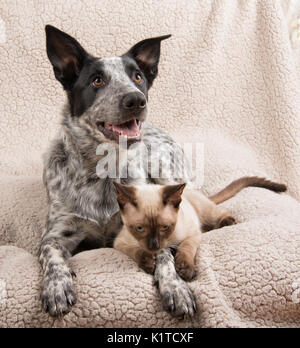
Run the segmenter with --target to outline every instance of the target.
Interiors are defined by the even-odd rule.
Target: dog
[[[100,144],[112,146],[120,152],[119,140],[125,137],[130,145],[143,144],[150,148],[154,143],[159,150],[163,144],[167,144],[168,154],[172,160],[183,151],[165,132],[145,122],[148,108],[148,92],[157,76],[162,41],[170,37],[170,35],[141,40],[120,57],[98,58],[88,53],[76,39],[52,26],[45,26],[47,54],[52,65],[55,77],[62,85],[67,95],[67,102],[63,111],[61,126],[60,130],[44,157],[44,167],[43,180],[47,191],[49,208],[45,227],[38,254],[43,273],[41,299],[44,310],[54,317],[59,317],[68,314],[77,300],[72,278],[75,274],[68,265],[67,259],[80,251],[103,247],[112,247],[114,239],[120,230],[122,225],[116,193],[113,183],[116,179],[108,177],[99,177],[96,170],[97,165],[104,155],[96,151]],[[157,253],[154,279],[165,309],[175,316],[193,315],[196,310],[195,298],[188,286],[175,271],[173,250],[166,248]],[[187,182],[187,178],[179,179],[168,175],[164,177],[151,177],[148,161],[142,169],[143,173],[149,173],[148,177],[131,175],[125,178],[119,178],[119,182],[123,184],[152,183],[163,184]],[[212,227],[219,216],[216,212],[219,208],[212,203]],[[157,153],[156,158],[162,157],[162,153]],[[176,170],[175,160],[171,167]]]

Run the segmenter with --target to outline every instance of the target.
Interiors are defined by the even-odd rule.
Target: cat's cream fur
[[[184,184],[163,186],[157,185],[126,186],[115,183],[119,205],[124,226],[114,241],[114,247],[126,254],[133,259],[148,273],[153,273],[155,266],[155,253],[166,247],[175,247],[177,250],[175,258],[175,267],[180,276],[186,280],[191,280],[195,273],[194,259],[201,240],[201,232],[229,225],[235,224],[235,220],[229,212],[216,204],[225,201],[244,188],[250,186],[263,187],[274,191],[281,192],[286,190],[286,186],[262,179],[254,177],[246,177],[235,181],[219,193],[209,198],[203,195],[200,191],[187,189]]]
[[[118,197],[121,202],[121,214],[124,225],[114,243],[114,247],[126,254],[133,259],[148,273],[153,273],[155,265],[155,253],[159,250],[168,246],[178,247],[175,260],[175,264],[177,271],[183,279],[190,280],[194,275],[194,258],[201,239],[201,229],[204,221],[211,225],[215,221],[227,218],[234,224],[234,220],[228,212],[217,206],[211,201],[199,192],[186,190],[182,193],[184,186],[180,185],[172,186],[176,189],[164,202],[163,195],[171,186],[147,185],[127,189],[126,193],[130,192],[128,198],[128,202],[122,205],[122,200],[126,194],[120,192],[120,185]],[[140,232],[136,230],[136,227],[143,227],[144,231]],[[164,226],[168,226],[168,230],[160,229]],[[155,240],[154,246],[152,248],[151,241]],[[175,206],[180,203],[178,207]]]

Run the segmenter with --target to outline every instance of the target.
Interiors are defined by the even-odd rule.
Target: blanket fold
[[[198,312],[193,319],[178,320],[163,311],[152,277],[140,270],[132,260],[114,249],[100,249],[80,253],[71,258],[69,262],[77,276],[74,281],[78,297],[78,302],[70,313],[62,319],[53,319],[41,311],[40,292],[41,271],[36,256],[15,246],[0,246],[0,327],[12,326],[19,327],[186,327],[299,327],[300,313],[299,303],[300,299],[300,260],[299,256],[300,238],[298,227],[300,208],[298,203],[288,196],[279,196],[271,191],[264,195],[264,190],[256,188],[249,188],[226,205],[238,214],[239,224],[204,234],[196,261],[198,273],[196,279],[189,284],[197,300]],[[268,211],[262,214],[262,206],[273,206],[273,214]],[[243,209],[235,210],[235,206],[243,205]]]

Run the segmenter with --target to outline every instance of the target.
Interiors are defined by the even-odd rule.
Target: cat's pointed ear
[[[178,208],[180,203],[181,203],[181,196],[186,185],[185,182],[184,184],[172,185],[168,185],[163,187],[162,189],[162,193],[163,203],[166,204],[170,204],[176,208],[177,209]]]
[[[54,72],[56,79],[62,83],[63,87],[67,90],[71,88],[77,79],[82,68],[85,60],[89,55],[83,48],[74,38],[69,35],[50,25],[46,25],[45,30],[46,34],[46,38],[47,54],[50,61],[53,67]]]
[[[117,194],[117,198],[120,208],[123,209],[125,205],[125,204],[130,203],[135,206],[136,206],[136,189],[135,187],[119,184],[115,182],[112,183],[114,184]]]
[[[161,41],[169,38],[172,35],[166,35],[158,37],[146,39],[135,44],[125,55],[126,55],[132,58],[136,61],[140,68],[143,72],[147,79],[150,87],[158,72],[158,66],[160,54]]]

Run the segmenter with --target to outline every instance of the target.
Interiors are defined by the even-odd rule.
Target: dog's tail
[[[243,177],[234,181],[222,190],[213,196],[209,197],[214,203],[219,204],[233,197],[243,189],[247,187],[258,187],[263,188],[277,192],[284,192],[287,190],[287,186],[279,183],[273,182],[264,178],[254,177]]]

